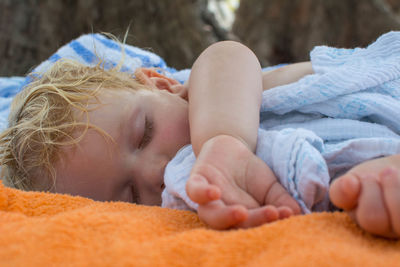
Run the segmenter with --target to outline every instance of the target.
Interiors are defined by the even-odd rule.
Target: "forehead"
[[[135,91],[129,90],[100,90],[97,95],[88,101],[86,111],[75,108],[74,113],[76,114],[75,119],[80,123],[88,123],[90,130],[100,132],[104,131],[105,133],[114,139],[117,139],[127,118],[137,104]],[[82,130],[78,130],[75,134],[81,134]]]
[[[122,98],[128,96],[132,96],[138,91],[127,87],[102,87],[97,89],[93,88],[93,90],[97,91],[93,94],[93,97],[89,99],[89,103],[92,104],[97,104],[98,102],[102,103],[107,102],[112,103],[116,99]]]

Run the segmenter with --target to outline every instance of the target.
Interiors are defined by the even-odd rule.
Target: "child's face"
[[[83,139],[75,146],[65,148],[62,161],[56,164],[56,192],[82,196],[102,201],[120,201],[135,202],[147,205],[161,205],[161,193],[164,187],[163,180],[165,166],[175,155],[180,148],[190,142],[187,101],[162,89],[153,91],[141,90],[135,92],[126,90],[117,90],[113,91],[104,89],[100,95],[101,105],[96,109],[89,112],[89,122],[102,129],[114,139],[114,143],[94,129],[89,129]]]

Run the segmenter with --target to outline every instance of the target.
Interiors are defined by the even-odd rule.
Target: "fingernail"
[[[393,167],[387,167],[382,171],[382,175],[391,175],[397,172],[396,171]]]
[[[395,168],[391,167],[387,167],[382,171],[380,176],[381,182],[386,183],[393,184],[396,180],[398,173],[398,172]]]
[[[208,189],[208,196],[211,200],[215,200],[219,199],[219,193],[215,190],[210,189],[209,191]]]
[[[234,218],[238,221],[244,221],[246,219],[246,215],[240,210],[235,210],[233,216],[234,214]]]
[[[353,186],[358,186],[359,181],[358,178],[357,178],[353,176],[351,176],[349,180],[352,187]]]
[[[345,179],[341,181],[341,187],[344,192],[352,193],[356,190],[358,190],[359,186],[359,182],[358,178],[351,175],[350,177],[345,177]]]

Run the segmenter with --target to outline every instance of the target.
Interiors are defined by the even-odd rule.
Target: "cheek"
[[[168,141],[170,142],[174,140],[181,139],[183,136],[184,128],[185,128],[182,124],[178,123],[166,123],[164,128],[161,134],[164,140]]]
[[[190,130],[188,117],[187,110],[185,116],[180,116],[176,123],[176,128],[175,133],[178,138],[181,139],[182,143],[184,140],[186,143],[190,142]]]
[[[189,125],[188,119],[187,116],[183,116],[171,117],[166,116],[164,121],[163,124],[163,128],[161,133],[163,140],[166,140],[167,142],[182,146],[190,142]]]

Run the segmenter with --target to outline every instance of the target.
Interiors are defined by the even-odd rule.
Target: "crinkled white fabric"
[[[329,210],[328,188],[331,181],[357,164],[370,159],[400,153],[400,32],[390,32],[382,36],[367,48],[341,49],[324,46],[315,47],[310,54],[312,64],[315,74],[307,76],[294,83],[273,88],[263,93],[260,113],[261,117],[256,154],[268,164],[276,175],[280,182],[298,202],[305,212]],[[164,207],[197,210],[197,205],[186,196],[185,185],[196,158],[189,144],[179,151],[166,167],[165,176],[165,189],[162,195]]]

